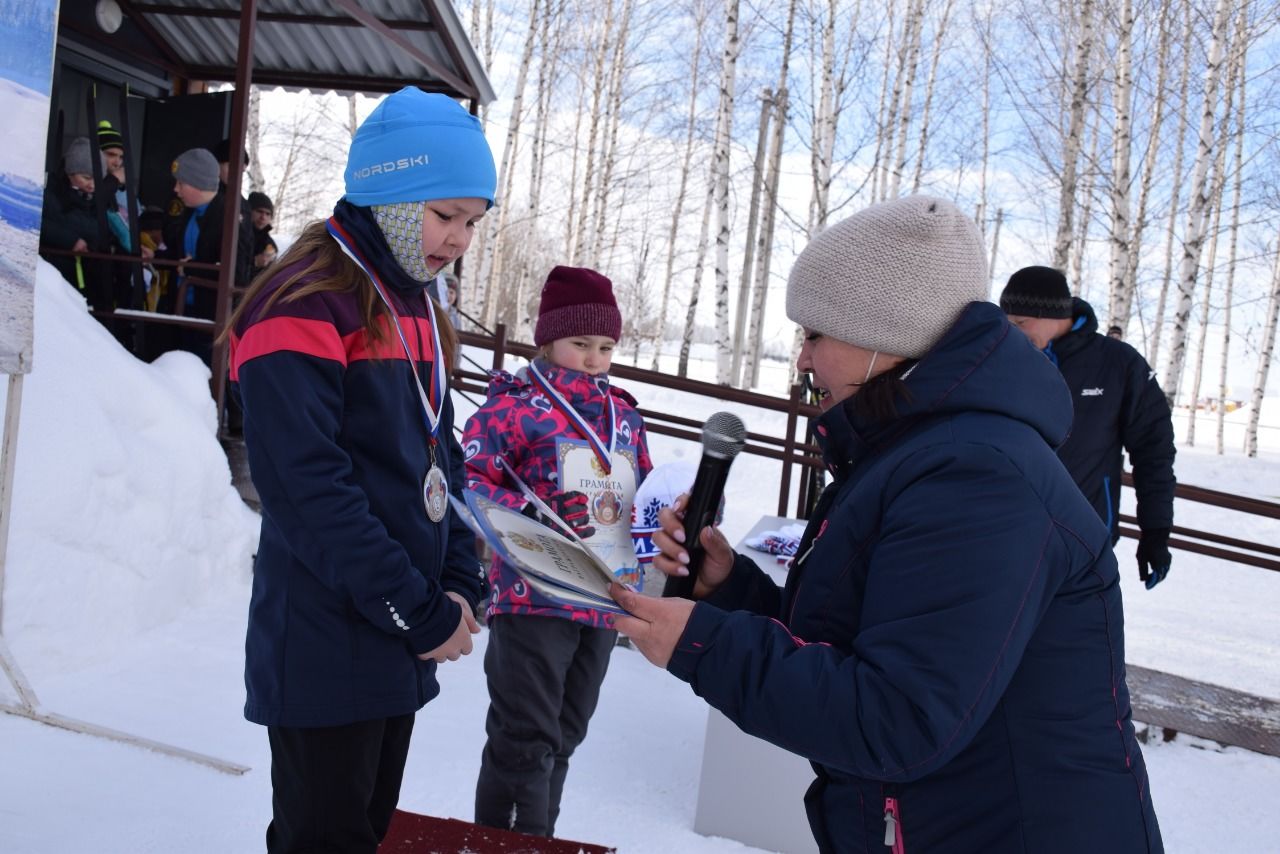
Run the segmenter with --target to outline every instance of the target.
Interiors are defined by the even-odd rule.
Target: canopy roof
[[[496,96],[450,0],[257,0],[252,77],[256,85],[361,92],[390,92],[409,85],[486,105]],[[237,0],[116,0],[130,29],[145,40],[142,58],[174,76],[191,80],[236,81],[241,5]],[[131,46],[113,45],[135,55],[140,52],[136,39]],[[99,43],[111,44],[115,39],[97,32]]]

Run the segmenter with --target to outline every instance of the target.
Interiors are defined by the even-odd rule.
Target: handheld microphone
[[[713,524],[722,498],[730,466],[746,442],[746,429],[741,419],[729,412],[715,412],[706,420],[702,433],[703,451],[684,517],[685,548],[690,558],[687,577],[668,576],[663,589],[663,597],[691,597],[705,551],[698,540],[703,528]]]

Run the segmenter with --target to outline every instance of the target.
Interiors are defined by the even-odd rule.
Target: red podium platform
[[[386,836],[378,850],[378,854],[615,854],[616,849],[561,839],[540,837],[485,827],[454,819],[433,817],[396,810]]]

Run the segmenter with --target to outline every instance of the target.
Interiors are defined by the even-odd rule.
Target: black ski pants
[[[415,716],[411,714],[332,727],[306,728],[267,727],[272,754],[273,818],[266,832],[267,854],[374,854],[387,831],[397,803]]]
[[[570,757],[586,735],[617,636],[616,631],[588,626],[558,617],[500,614],[489,619],[485,667],[490,700],[486,721],[487,742],[483,750],[476,795],[475,822],[482,825],[548,837],[553,836]]]

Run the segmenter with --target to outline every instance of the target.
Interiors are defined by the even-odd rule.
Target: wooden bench
[[[1280,701],[1129,664],[1126,668],[1134,719],[1152,726],[1213,740],[1225,745],[1237,746],[1272,756],[1280,756]]]

